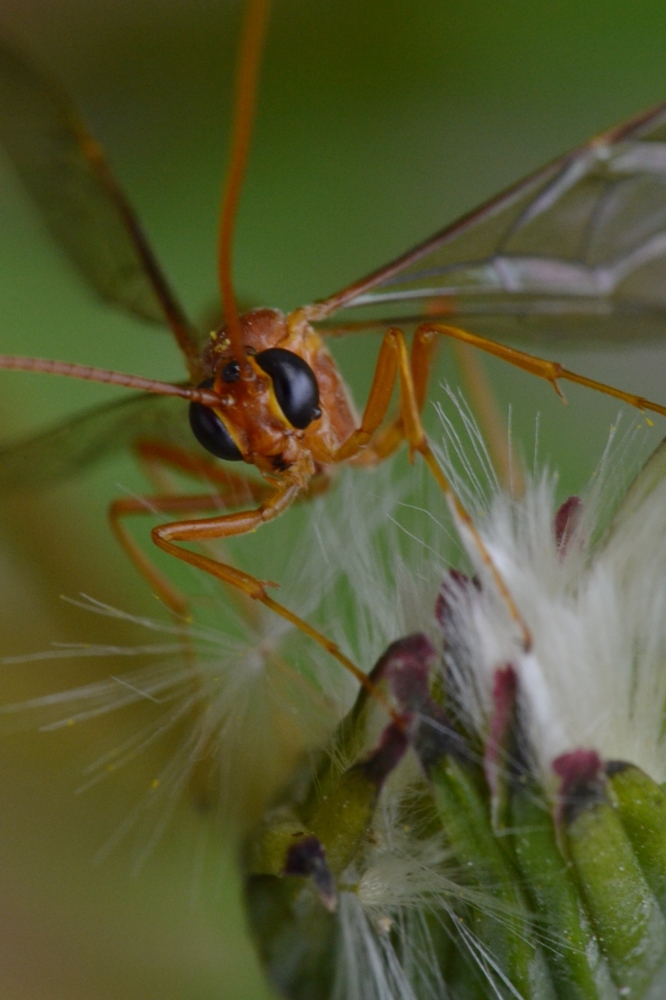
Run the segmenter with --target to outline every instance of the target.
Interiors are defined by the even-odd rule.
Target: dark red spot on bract
[[[605,799],[605,779],[602,759],[596,750],[590,750],[581,748],[564,754],[552,761],[552,768],[561,780],[559,792],[559,802],[556,817],[559,822],[571,823],[582,811]]]
[[[401,706],[412,711],[419,711],[430,700],[429,679],[436,660],[436,652],[429,639],[422,633],[416,633],[395,641],[390,645],[374,667],[370,677],[375,684],[382,680],[387,680],[392,693]]]
[[[328,866],[325,851],[320,841],[313,835],[309,835],[290,848],[287,853],[284,870],[284,874],[311,878],[320,897],[325,907],[331,912],[335,910],[337,903],[337,891],[335,882]]]
[[[386,727],[381,736],[379,744],[376,749],[357,766],[362,769],[367,778],[376,784],[379,790],[388,776],[393,771],[403,756],[408,746],[408,737],[403,728],[391,723]]]
[[[579,525],[583,510],[582,500],[576,496],[570,496],[560,507],[555,515],[554,522],[554,530],[556,546],[560,555],[565,555],[569,545]]]
[[[493,709],[490,722],[490,729],[484,752],[484,771],[491,795],[495,796],[498,792],[500,778],[503,768],[515,720],[518,684],[516,673],[513,665],[509,664],[494,671],[493,688]]]

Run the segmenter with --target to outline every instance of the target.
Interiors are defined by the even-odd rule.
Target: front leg
[[[155,527],[150,534],[156,545],[177,558],[203,569],[212,575],[235,586],[254,599],[260,599],[260,593],[264,592],[263,584],[241,571],[203,555],[181,547],[175,542],[192,542],[233,537],[255,531],[264,523],[273,519],[289,507],[299,493],[299,486],[289,483],[266,500],[256,509],[225,514],[206,519],[176,522]],[[253,580],[254,584],[243,584],[240,580]]]
[[[565,398],[559,386],[559,380],[566,380],[594,390],[618,399],[642,412],[648,410],[666,417],[666,408],[645,398],[583,376],[565,368],[559,363],[544,359],[463,329],[441,323],[428,321],[420,325],[417,331],[434,332],[472,346],[501,359],[528,373],[536,376],[550,383],[560,397]]]
[[[414,373],[403,332],[396,328],[390,328],[384,337],[369,397],[359,430],[354,431],[334,456],[335,461],[351,459],[363,449],[383,420],[391,400],[397,375],[400,398],[400,431],[408,443],[411,454],[418,452],[422,455],[444,495],[461,533],[473,547],[493,580],[498,592],[519,632],[525,649],[531,648],[531,635],[504,580],[481,537],[472,518],[467,511],[442,470],[431,448],[421,420],[420,414],[427,387],[427,369],[420,368]],[[441,332],[433,325],[424,325],[417,333],[421,340],[424,360],[429,357],[429,336]]]
[[[403,363],[402,356],[407,353],[403,332],[391,327],[384,336],[376,365],[371,388],[360,425],[332,456],[332,461],[337,463],[355,458],[360,464],[376,464],[389,456],[405,438],[404,416],[402,404],[399,416],[385,428],[380,429],[390,406],[396,382]],[[410,380],[417,408],[421,410],[427,396],[427,389],[433,349],[437,339],[431,331],[425,330],[415,335],[412,346],[411,361],[407,359],[407,367],[411,369]]]
[[[393,720],[402,727],[405,723],[390,704],[384,694],[339,648],[335,643],[287,608],[269,596],[265,587],[278,585],[267,582],[263,582],[239,569],[183,547],[175,543],[227,538],[251,532],[283,512],[294,501],[300,489],[292,484],[288,484],[256,509],[224,515],[204,520],[179,522],[158,526],[152,530],[152,540],[162,550],[236,588],[249,597],[260,602],[293,625],[327,651],[374,697],[383,705]]]
[[[224,469],[205,459],[160,441],[144,440],[136,445],[137,457],[148,478],[155,482],[159,492],[151,497],[125,497],[115,500],[110,506],[108,514],[111,529],[116,539],[135,567],[166,606],[180,620],[187,620],[190,615],[189,603],[156,566],[130,534],[125,523],[126,518],[138,515],[157,514],[193,515],[199,512],[205,513],[220,507],[236,507],[252,501],[260,503],[270,497],[275,490],[268,483]],[[200,495],[184,494],[171,492],[175,485],[164,478],[164,471],[173,470],[209,482],[215,491]]]

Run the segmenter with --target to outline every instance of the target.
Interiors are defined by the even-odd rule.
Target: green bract
[[[364,691],[316,761],[307,761],[249,839],[244,852],[248,917],[270,979],[282,994],[299,1000],[416,998],[560,1000],[658,1000],[666,995],[666,793],[657,779],[633,763],[612,758],[613,727],[599,729],[599,745],[575,740],[579,731],[557,703],[560,681],[572,678],[572,698],[589,698],[591,687],[575,689],[576,668],[583,672],[599,641],[599,659],[625,649],[619,641],[609,645],[592,613],[591,636],[581,609],[610,602],[606,592],[628,593],[626,613],[630,615],[642,564],[650,592],[644,620],[626,624],[635,655],[625,663],[637,705],[650,689],[663,717],[660,665],[664,660],[662,567],[650,564],[650,553],[661,559],[665,519],[662,445],[629,491],[601,543],[593,547],[581,528],[581,504],[570,502],[545,520],[543,499],[526,503],[503,544],[515,544],[515,565],[525,574],[530,561],[549,560],[545,585],[535,569],[534,602],[551,600],[563,622],[563,608],[572,619],[551,642],[566,651],[566,626],[581,650],[581,664],[564,664],[560,678],[547,671],[550,638],[525,600],[525,618],[535,638],[531,650],[512,648],[486,580],[451,571],[440,590],[433,638],[418,632],[392,643],[370,674],[382,701]],[[663,734],[646,730],[643,747],[617,715],[617,746],[634,739],[642,759],[661,759]],[[589,704],[589,717],[614,709],[600,685],[598,705]],[[538,527],[545,525],[544,553],[540,553]],[[499,557],[512,587],[512,566]],[[393,705],[397,718],[389,717],[383,700]],[[625,706],[627,718],[635,720],[635,707]]]

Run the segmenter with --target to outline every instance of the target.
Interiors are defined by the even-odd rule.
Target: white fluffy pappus
[[[559,754],[581,747],[595,749],[603,758],[631,761],[660,782],[666,778],[666,742],[663,724],[666,688],[666,448],[663,444],[646,464],[618,506],[610,525],[602,530],[609,459],[606,455],[597,476],[574,509],[563,539],[556,539],[556,477],[546,474],[531,482],[520,501],[496,491],[478,524],[485,545],[508,588],[533,641],[530,651],[523,651],[506,608],[485,573],[483,591],[461,593],[454,615],[454,627],[466,646],[465,669],[455,677],[462,710],[482,734],[487,730],[494,671],[510,662],[517,672],[524,720],[545,787],[552,783],[551,763]],[[473,547],[467,553],[481,575],[485,572]]]

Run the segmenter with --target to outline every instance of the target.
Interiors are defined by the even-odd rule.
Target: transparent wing
[[[196,356],[196,337],[151,250],[132,209],[113,177],[100,147],[90,134],[65,95],[12,49],[0,42],[0,141],[30,194],[38,206],[54,239],[65,252],[89,286],[105,300],[144,320],[169,324],[186,356]]]
[[[113,453],[130,447],[140,440],[159,441],[207,455],[198,446],[189,428],[187,401],[177,398],[145,394],[129,396],[118,401],[93,408],[54,426],[35,437],[0,449],[0,490],[44,487],[65,480]]]
[[[603,339],[662,336],[666,333],[666,104],[605,133],[549,165],[386,266],[313,307],[315,318],[324,318],[343,308],[342,319],[389,317],[404,321],[444,314],[464,326],[497,339],[522,335]]]

